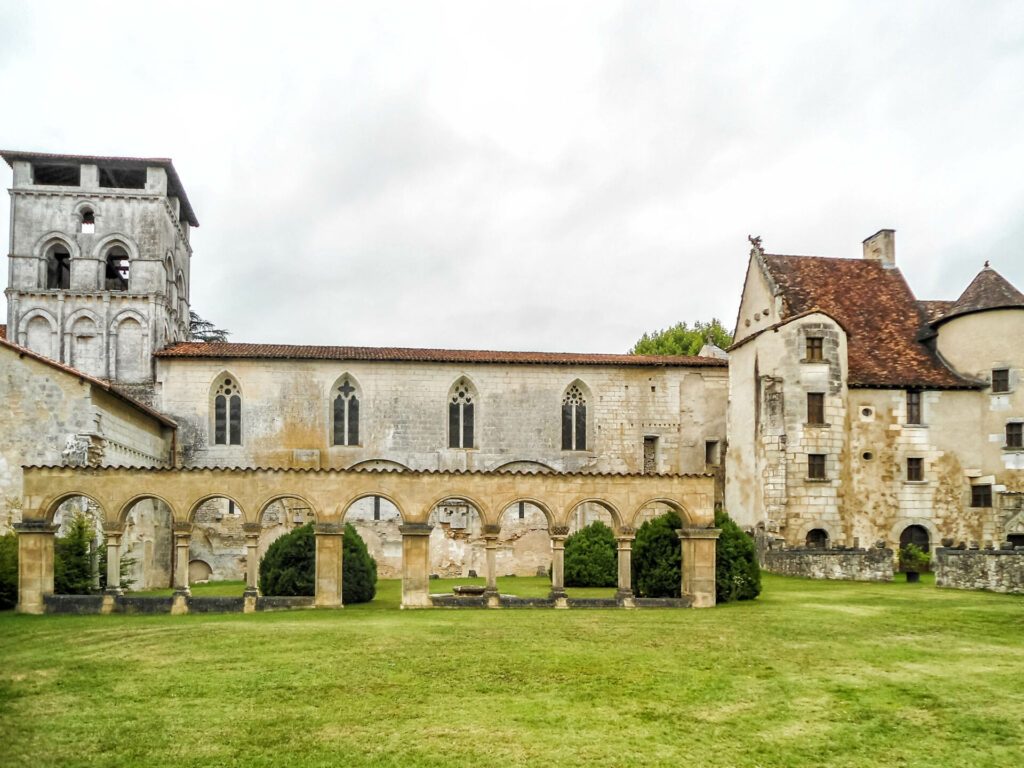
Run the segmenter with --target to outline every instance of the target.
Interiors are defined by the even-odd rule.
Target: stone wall
[[[868,581],[892,581],[894,566],[893,550],[886,548],[866,549],[780,549],[761,552],[761,567],[765,570],[777,574],[818,579]]]
[[[933,564],[936,577],[936,585],[940,587],[994,591],[1003,593],[1024,594],[1024,546],[1011,549],[989,550],[940,548],[936,550]]]

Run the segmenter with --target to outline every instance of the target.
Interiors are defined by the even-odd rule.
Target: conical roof
[[[952,307],[935,324],[941,323],[961,315],[987,310],[1007,308],[1024,308],[1024,295],[1003,277],[986,262],[984,267],[973,280]]]

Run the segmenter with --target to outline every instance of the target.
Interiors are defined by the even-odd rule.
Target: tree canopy
[[[189,310],[189,318],[188,341],[216,342],[226,342],[230,333],[228,330],[215,327],[214,323],[206,320],[199,315],[195,311]]]
[[[713,318],[710,322],[696,321],[691,328],[685,321],[670,327],[650,333],[644,333],[629,351],[630,354],[655,355],[683,355],[688,356],[697,355],[706,342],[724,349],[732,344],[732,337],[717,318]]]

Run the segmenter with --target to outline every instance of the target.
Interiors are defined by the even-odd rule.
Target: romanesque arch
[[[18,327],[18,344],[52,360],[59,360],[58,326],[55,318],[48,310],[37,308],[30,311],[21,317]]]

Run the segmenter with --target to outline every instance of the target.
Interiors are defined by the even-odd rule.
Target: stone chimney
[[[895,267],[895,230],[889,229],[883,229],[863,241],[863,259],[878,261],[887,267]]]

